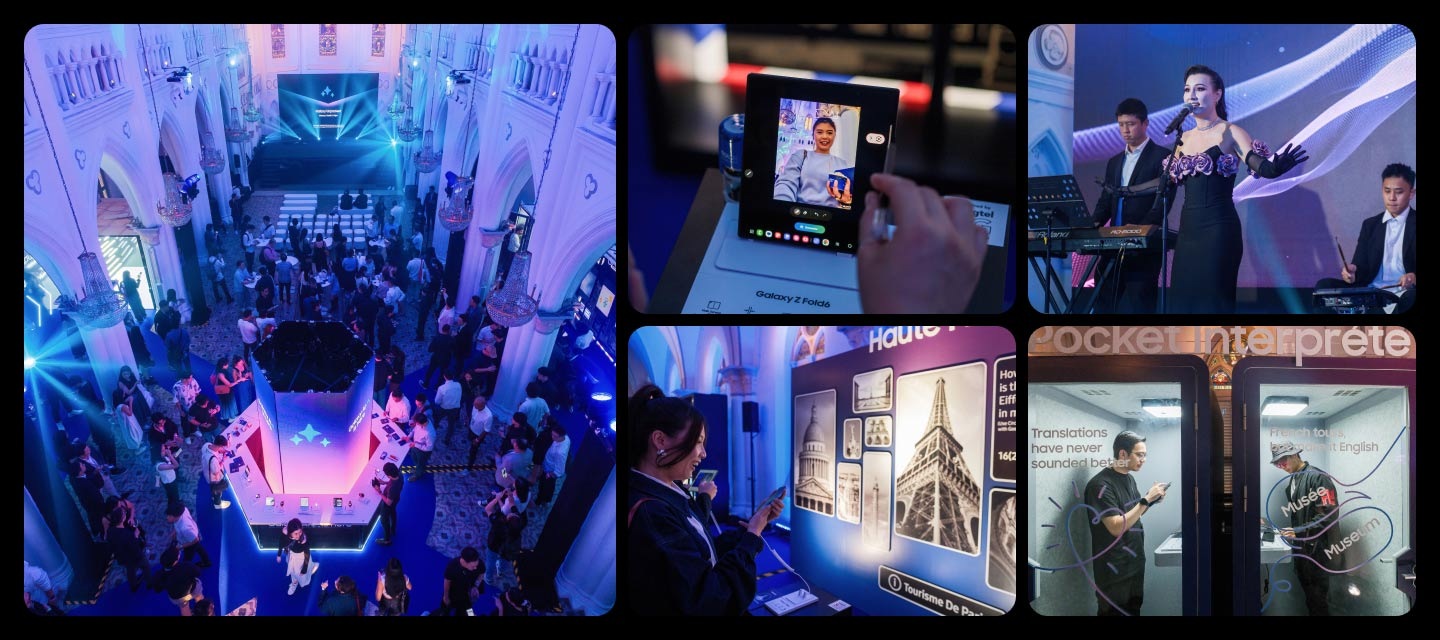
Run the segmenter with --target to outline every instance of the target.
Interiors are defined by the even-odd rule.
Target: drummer
[[[1350,262],[1343,265],[1340,279],[1326,278],[1317,282],[1316,289],[1325,289],[1368,286],[1399,294],[1399,302],[1386,306],[1385,311],[1391,313],[1404,313],[1414,306],[1416,298],[1416,213],[1411,201],[1415,194],[1415,171],[1407,165],[1396,163],[1387,166],[1382,172],[1382,199],[1385,211],[1364,220]]]

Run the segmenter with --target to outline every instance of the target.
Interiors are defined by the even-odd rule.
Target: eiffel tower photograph
[[[980,554],[979,539],[985,517],[981,508],[980,483],[976,480],[985,469],[984,425],[986,410],[986,365],[981,362],[903,376],[898,380],[895,446],[898,476],[894,490],[896,535],[976,556]]]
[[[832,389],[795,397],[792,411],[794,431],[795,473],[793,506],[831,517],[835,516],[835,478],[834,471],[836,451],[836,391]]]

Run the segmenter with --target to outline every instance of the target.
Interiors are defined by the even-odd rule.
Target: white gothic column
[[[559,597],[568,599],[572,605],[590,616],[603,615],[613,608],[617,589],[615,544],[617,527],[615,506],[617,502],[616,479],[617,466],[613,466],[604,487],[592,505],[587,516],[555,578],[555,584]]]
[[[58,595],[63,591],[67,591],[75,573],[63,549],[45,521],[27,487],[24,492],[25,511],[24,516],[24,559],[34,567],[39,567],[47,572]]]
[[[497,416],[507,420],[523,400],[525,385],[534,377],[536,369],[548,362],[554,346],[557,330],[571,314],[567,312],[541,312],[528,324],[511,328],[506,340],[504,354],[490,404]]]
[[[476,225],[467,229],[467,240],[463,258],[460,282],[460,291],[473,295],[479,295],[483,301],[490,292],[490,287],[494,279],[502,244],[508,232],[504,229],[492,230],[480,228]]]
[[[88,360],[95,375],[98,386],[96,390],[108,410],[113,408],[111,404],[111,391],[117,386],[118,372],[122,366],[128,366],[138,372],[124,323],[118,323],[114,326],[102,329],[89,329],[81,326],[79,333],[85,347]]]
[[[164,300],[165,290],[176,287],[177,293],[183,290],[183,274],[181,261],[173,234],[168,226],[159,225],[148,227],[135,228],[148,252],[148,257],[156,278],[152,285],[157,305]]]

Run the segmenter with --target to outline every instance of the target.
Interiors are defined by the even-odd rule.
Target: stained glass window
[[[319,54],[322,56],[335,56],[337,53],[337,41],[336,37],[338,24],[321,24],[319,27]]]
[[[372,24],[371,33],[371,53],[372,57],[384,57],[385,53],[385,48],[386,24]]]
[[[270,27],[272,58],[283,58],[286,56],[285,33],[285,24],[271,24]]]

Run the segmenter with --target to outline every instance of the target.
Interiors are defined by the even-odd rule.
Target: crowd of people
[[[480,579],[500,593],[494,605],[504,615],[523,615],[529,611],[515,571],[532,505],[550,503],[566,467],[571,442],[552,409],[572,406],[571,389],[547,367],[540,367],[520,398],[507,398],[506,405],[519,407],[505,424],[490,408],[508,330],[489,318],[480,296],[454,296],[444,284],[444,265],[423,241],[351,248],[337,231],[327,240],[292,224],[286,243],[255,243],[254,238],[275,238],[269,216],[258,234],[245,218],[237,221],[237,230],[246,235],[243,260],[226,261],[220,227],[207,229],[206,244],[214,243],[207,275],[217,305],[233,303],[231,279],[245,307],[237,313],[238,346],[216,360],[204,388],[193,372],[189,306],[172,291],[157,306],[151,327],[133,286],[125,289],[129,313],[125,324],[138,367],[123,367],[110,397],[113,415],[84,376],[64,376],[67,409],[85,415],[91,437],[68,442],[61,464],[94,538],[112,551],[132,592],[145,588],[165,592],[182,616],[217,614],[205,594],[200,573],[213,562],[182,487],[188,455],[197,454],[199,479],[209,486],[213,509],[229,508],[224,427],[257,398],[250,357],[278,322],[275,311],[296,305],[294,318],[339,320],[375,350],[375,399],[404,433],[414,471],[406,477],[395,462],[384,465],[385,480],[376,482],[383,535],[376,543],[387,547],[403,534],[396,515],[405,482],[425,479],[432,454],[453,448],[481,482],[481,513],[490,526],[481,549],[467,547],[445,569],[444,597],[433,613],[464,615],[479,601]],[[327,615],[405,615],[412,586],[398,559],[391,558],[378,573],[373,601],[350,575],[321,581],[320,608]],[[150,474],[169,530],[149,536],[137,520],[134,500],[147,499],[136,491],[118,491],[111,477],[127,472],[118,460],[148,467],[136,473]],[[296,519],[282,530],[287,541],[278,551],[291,594],[307,586],[320,567],[304,528]],[[409,358],[395,337],[402,313],[415,313],[417,342],[430,335],[420,392],[410,399],[402,388]],[[166,348],[166,363],[176,379],[162,402],[143,332],[153,330]],[[376,237],[399,238],[393,215],[381,226],[378,212],[368,229]]]

